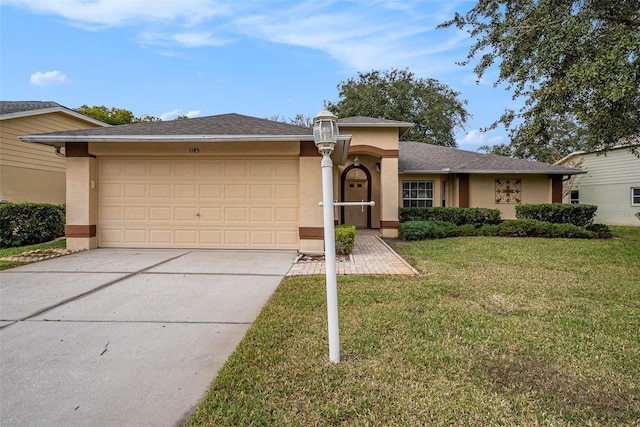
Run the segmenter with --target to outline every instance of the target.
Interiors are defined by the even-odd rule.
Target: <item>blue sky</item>
[[[266,118],[277,115],[289,118],[301,113],[312,118],[321,110],[323,100],[338,101],[337,85],[361,72],[407,68],[421,78],[435,78],[461,93],[460,98],[468,101],[467,109],[473,116],[465,129],[457,131],[456,138],[460,148],[474,151],[482,144],[508,143],[507,132],[502,128],[486,133],[477,131],[499,117],[505,107],[515,107],[510,95],[504,88],[494,88],[492,84],[498,71],[494,70],[478,85],[471,66],[461,67],[455,63],[465,59],[472,41],[466,33],[453,29],[435,30],[439,23],[471,8],[474,2],[429,0],[411,1],[339,0],[335,1],[235,0],[0,0],[0,99],[5,100],[31,100],[54,101],[73,109],[84,104],[129,109],[137,116],[152,115],[169,121],[178,115],[205,116],[232,112]]]

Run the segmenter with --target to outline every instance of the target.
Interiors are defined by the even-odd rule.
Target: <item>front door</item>
[[[348,171],[344,184],[344,201],[349,202],[364,202],[368,201],[368,189],[369,183],[366,175],[363,170],[355,168]],[[344,206],[344,223],[354,225],[358,228],[367,228],[367,219],[368,207],[364,206]]]

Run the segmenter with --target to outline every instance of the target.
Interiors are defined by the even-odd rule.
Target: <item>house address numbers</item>
[[[200,152],[200,149],[197,147],[189,147],[188,152],[191,153],[192,153],[196,154]]]

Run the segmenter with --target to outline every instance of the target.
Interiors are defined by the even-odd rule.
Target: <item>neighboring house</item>
[[[612,225],[640,226],[640,220],[635,216],[640,210],[640,159],[628,150],[634,145],[640,146],[636,138],[633,145],[622,145],[613,148],[605,153],[579,151],[563,158],[556,164],[566,166],[578,166],[586,171],[586,174],[577,176],[565,182],[564,202],[590,204],[598,206],[595,222]]]
[[[322,186],[320,157],[313,141],[312,129],[238,114],[224,114],[208,117],[32,135],[21,138],[25,141],[66,148],[68,181],[67,196],[67,245],[72,249],[103,247],[281,249],[295,249],[305,253],[323,252]],[[576,169],[417,143],[399,142],[400,137],[412,127],[411,123],[361,117],[339,119],[341,136],[334,156],[334,196],[341,201],[374,200],[375,207],[336,208],[336,220],[361,227],[376,228],[386,237],[398,236],[398,206],[475,206],[501,209],[504,218],[514,218],[514,205],[521,203],[561,202],[563,177],[582,172]]]
[[[24,101],[0,101],[0,200],[12,202],[36,202],[58,204],[65,204],[65,155],[54,147],[24,143],[18,139],[22,136],[38,133],[106,126],[106,124],[66,108],[54,102]]]

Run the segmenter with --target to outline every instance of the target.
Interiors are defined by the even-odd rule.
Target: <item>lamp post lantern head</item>
[[[336,122],[337,117],[329,111],[325,104],[322,110],[314,119],[313,133],[315,145],[323,156],[327,155],[331,155],[337,142],[339,130]]]

